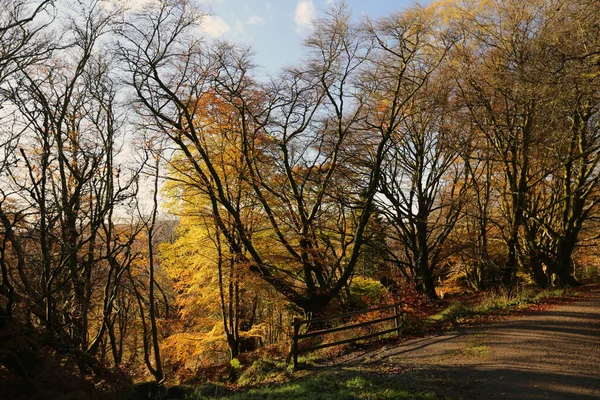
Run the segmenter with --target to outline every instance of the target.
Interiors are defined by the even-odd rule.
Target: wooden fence
[[[405,315],[401,308],[400,304],[391,305],[328,316],[306,320],[294,318],[293,327],[294,332],[292,345],[293,367],[297,370],[298,362],[298,355],[304,353],[324,348],[331,347],[363,340],[394,332],[400,337]],[[394,327],[372,333],[335,342],[318,344],[300,349],[299,344],[300,340],[319,336],[368,326],[385,322],[387,321],[394,321]],[[337,327],[318,330],[300,334],[300,330],[301,326],[315,323],[320,323],[331,320],[347,318],[383,310],[393,310],[393,314],[390,316],[379,318],[373,320]]]

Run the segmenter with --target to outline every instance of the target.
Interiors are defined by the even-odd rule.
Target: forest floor
[[[467,327],[458,327],[426,337],[409,340],[396,345],[390,344],[380,348],[353,352],[344,356],[311,366],[311,373],[362,374],[382,378],[417,392],[435,393],[437,398],[464,399],[600,399],[600,286],[595,285],[588,288],[573,301],[551,306],[543,310],[516,316],[509,316],[500,321]]]

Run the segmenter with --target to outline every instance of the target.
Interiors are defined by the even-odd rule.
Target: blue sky
[[[295,64],[302,56],[302,40],[310,32],[312,19],[322,15],[327,8],[338,0],[200,0],[201,4],[206,5],[213,13],[205,20],[204,30],[207,35],[216,38],[226,38],[238,43],[250,44],[256,52],[256,62],[269,73],[274,73],[283,66]],[[404,9],[416,3],[412,0],[345,0],[355,18],[365,14],[373,18],[385,16],[392,12]],[[421,0],[420,4],[429,4],[431,0]]]

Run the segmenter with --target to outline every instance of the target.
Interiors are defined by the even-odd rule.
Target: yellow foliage
[[[179,308],[182,317],[195,325],[204,326],[214,324],[215,319],[220,317],[220,303],[217,266],[215,260],[216,250],[207,230],[203,223],[193,218],[182,218],[180,225],[177,229],[178,239],[173,243],[164,243],[160,245],[159,252],[161,259],[161,265],[166,274],[173,280],[176,293],[176,304]]]
[[[162,350],[166,361],[173,365],[180,365],[192,371],[212,363],[225,361],[228,357],[228,353],[227,344],[221,324],[215,324],[212,329],[206,332],[186,332],[173,334],[165,339],[162,344]]]

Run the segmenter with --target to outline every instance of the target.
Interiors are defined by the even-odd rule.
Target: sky
[[[257,64],[268,74],[274,73],[284,66],[293,65],[302,58],[302,42],[311,29],[311,21],[316,17],[323,16],[325,11],[338,0],[199,0],[213,13],[204,20],[204,30],[207,36],[231,40],[237,43],[251,45],[255,51]],[[418,0],[345,0],[352,12],[353,17],[358,19],[365,14],[372,18],[386,16],[395,11],[402,10],[416,4]],[[428,5],[432,0],[422,0],[418,3]]]

